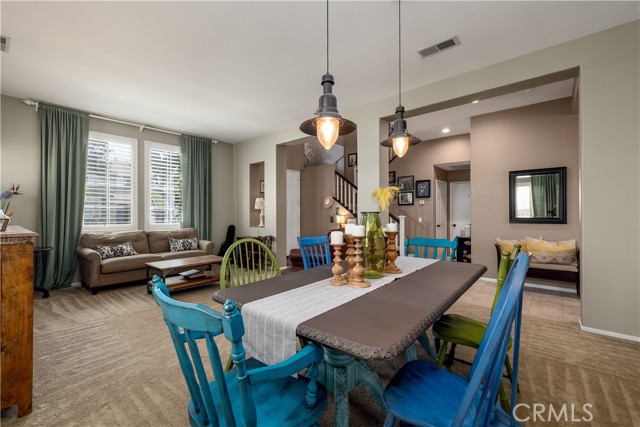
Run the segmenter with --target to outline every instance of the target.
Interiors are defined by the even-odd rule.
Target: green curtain
[[[70,286],[76,269],[77,256],[75,251],[79,240],[82,226],[89,128],[89,114],[40,103],[38,109],[41,131],[41,198],[40,245],[54,248],[47,257],[46,276],[42,277],[42,286],[46,289],[55,289]]]
[[[558,218],[558,201],[559,179],[559,174],[555,173],[556,174],[531,175],[533,209],[534,218]]]
[[[183,226],[196,228],[201,239],[211,240],[211,218],[212,212],[211,201],[211,150],[212,140],[189,135],[182,135],[181,140],[183,211]]]

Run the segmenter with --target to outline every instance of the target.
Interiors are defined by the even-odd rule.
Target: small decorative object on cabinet
[[[458,246],[456,254],[456,261],[459,262],[471,263],[471,239],[467,237],[458,237]]]
[[[1,351],[0,355],[1,375],[1,409],[16,405],[19,418],[32,412],[33,348],[33,249],[37,233],[18,226],[11,226],[0,234],[1,267],[0,280],[1,294]]]

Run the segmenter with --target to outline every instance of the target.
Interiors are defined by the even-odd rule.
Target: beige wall
[[[576,67],[580,68],[581,85],[580,156],[582,235],[581,259],[582,295],[582,322],[585,327],[627,337],[640,337],[640,267],[637,260],[640,249],[640,132],[638,127],[640,82],[640,21],[634,22],[439,81],[403,93],[403,102],[407,111],[474,94]],[[380,119],[393,113],[397,100],[395,95],[351,110],[341,111],[344,116],[357,123],[359,208],[363,211],[376,209],[370,195],[375,188],[388,182],[387,149],[379,148],[379,141],[386,137],[387,125]],[[248,164],[264,160],[266,178],[276,177],[276,145],[299,139],[304,136],[296,125],[234,146],[236,187],[242,201],[249,187],[240,185],[248,171]],[[267,216],[276,204],[276,188],[270,188],[267,180]],[[619,246],[620,236],[631,236],[624,251],[606,250]],[[239,227],[246,227],[248,221],[238,218]],[[276,228],[276,221],[267,220],[267,227]]]
[[[335,214],[335,208],[325,208],[323,204],[325,196],[334,194],[333,184],[335,181],[335,167],[332,165],[323,165],[313,167],[305,168],[301,171],[300,180],[300,230],[301,236],[308,236],[325,234],[331,229],[338,227],[330,222],[330,217]]]
[[[13,201],[11,207],[16,213],[12,223],[37,231],[40,212],[40,133],[37,113],[34,108],[26,105],[18,98],[2,95],[2,103],[1,120],[2,128],[0,152],[1,158],[0,185],[4,188],[9,186],[12,182],[19,183],[24,193]],[[212,225],[212,234],[217,250],[225,239],[227,226],[233,223],[235,216],[235,202],[232,182],[234,178],[233,169],[233,152],[231,144],[220,143],[212,145],[212,196],[213,202]],[[180,146],[179,136],[145,129],[140,133],[139,128],[122,124],[95,119],[90,119],[89,126],[91,131],[100,132],[138,139],[137,150],[138,182],[137,189],[138,203],[137,228],[144,229],[144,140]]]
[[[353,183],[355,182],[354,177],[356,168],[348,166],[348,155],[353,153],[357,153],[357,131],[339,138],[339,142],[344,146],[344,175],[349,181]]]
[[[579,219],[579,158],[578,154],[579,136],[578,115],[571,113],[571,98],[562,99],[475,117],[471,118],[471,177],[473,262],[486,265],[489,269],[487,276],[496,277],[496,255],[493,243],[497,237],[508,239],[540,236],[548,240],[558,240],[575,239],[581,242],[581,227]],[[508,171],[556,167],[567,166],[567,224],[510,224],[508,209],[509,196]]]
[[[431,198],[415,198],[415,185],[414,188],[414,205],[393,206],[390,211],[395,215],[406,215],[406,234],[410,237],[435,237],[435,188],[436,172],[433,165],[467,161],[470,161],[470,138],[468,134],[425,141],[416,146],[412,147],[407,155],[401,158],[395,158],[389,165],[389,171],[396,171],[396,177],[413,175],[415,180],[431,179]],[[448,180],[446,171],[443,171],[443,180]],[[425,201],[423,205],[419,205],[421,201]],[[422,217],[422,222],[418,219]]]

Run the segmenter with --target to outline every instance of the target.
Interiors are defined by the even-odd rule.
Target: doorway
[[[451,239],[457,236],[466,237],[470,237],[470,226],[471,222],[470,207],[470,181],[464,182],[451,182],[450,185],[451,204],[450,209],[450,221],[451,225],[450,230]]]
[[[298,248],[297,238],[300,234],[300,171],[286,169],[286,218],[287,225],[286,232],[286,253],[289,254],[291,249]]]
[[[447,189],[448,185],[446,181],[436,180],[436,197],[435,236],[437,238],[447,239],[447,210],[448,204]]]

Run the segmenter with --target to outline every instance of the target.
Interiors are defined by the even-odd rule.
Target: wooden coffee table
[[[147,279],[150,279],[150,270],[155,270],[159,272],[169,291],[191,287],[206,285],[220,280],[219,273],[211,271],[211,267],[215,264],[221,264],[223,257],[212,255],[200,256],[161,261],[151,262],[145,264],[147,268]],[[205,276],[191,279],[187,279],[179,276],[166,277],[178,270],[183,271],[199,267],[208,267],[210,271],[205,271]],[[147,280],[147,293],[151,295],[151,281]]]

